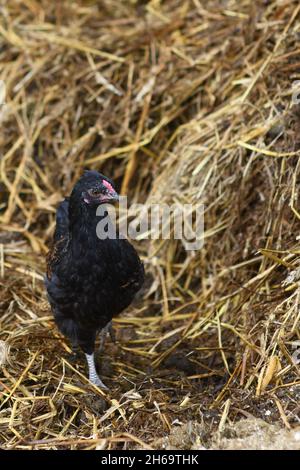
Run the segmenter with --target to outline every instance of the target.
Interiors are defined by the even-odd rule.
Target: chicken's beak
[[[103,198],[106,201],[104,202],[109,202],[111,203],[119,201],[119,194],[114,190],[109,190],[111,191],[107,192]]]

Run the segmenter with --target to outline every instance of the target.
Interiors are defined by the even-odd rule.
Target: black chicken
[[[144,278],[144,268],[135,249],[126,239],[119,236],[113,238],[97,237],[96,229],[100,219],[96,214],[97,207],[101,204],[109,203],[118,200],[118,195],[111,180],[95,171],[86,171],[76,184],[73,189],[70,197],[65,199],[58,207],[56,218],[56,227],[53,246],[47,256],[47,275],[45,279],[45,283],[56,324],[62,333],[69,338],[74,349],[80,347],[85,353],[88,365],[90,381],[99,387],[106,388],[96,372],[94,357],[95,340],[98,333],[102,330],[106,331],[113,317],[123,311],[132,301],[137,291],[141,288]],[[108,217],[106,212],[102,217]]]

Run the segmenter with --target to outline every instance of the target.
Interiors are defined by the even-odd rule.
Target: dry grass
[[[6,82],[7,100],[1,111],[1,236],[0,255],[1,295],[0,342],[1,375],[0,446],[11,449],[104,448],[156,447],[157,438],[167,435],[173,427],[194,420],[202,425],[194,440],[209,447],[212,434],[243,417],[254,416],[290,429],[299,423],[300,369],[292,359],[294,342],[299,339],[299,217],[299,191],[300,107],[292,103],[293,82],[300,78],[299,49],[300,7],[297,1],[216,1],[184,0],[58,2],[3,0],[0,7],[0,78]],[[83,365],[68,362],[69,346],[55,328],[43,288],[44,257],[53,231],[56,204],[67,194],[84,167],[94,168],[114,178],[131,201],[200,202],[205,204],[205,247],[197,252],[185,252],[180,241],[150,241],[137,244],[149,275],[143,294],[131,309],[115,321],[118,344],[108,343],[102,361],[102,373],[111,390],[105,397],[85,380]]]

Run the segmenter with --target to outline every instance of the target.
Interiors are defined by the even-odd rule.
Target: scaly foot
[[[102,381],[98,375],[96,370],[94,357],[94,353],[90,354],[85,354],[87,360],[89,372],[89,378],[90,382],[91,382],[98,387],[104,390],[109,390],[108,388]]]

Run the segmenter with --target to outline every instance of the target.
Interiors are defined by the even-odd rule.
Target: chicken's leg
[[[94,353],[90,354],[85,353],[87,354],[85,354],[87,360],[89,372],[89,380],[95,385],[105,390],[108,390],[108,388],[102,381],[98,375],[96,369],[95,364]]]
[[[68,356],[69,361],[72,363],[76,363],[80,357],[80,351],[81,353],[79,346],[75,343],[71,343],[72,349],[72,354],[71,352]]]
[[[110,321],[100,332],[99,337],[100,335],[100,342],[98,352],[101,353],[102,353],[104,348],[105,340],[107,334],[108,332],[113,343],[114,341],[115,343],[115,335],[113,330],[112,321]]]

